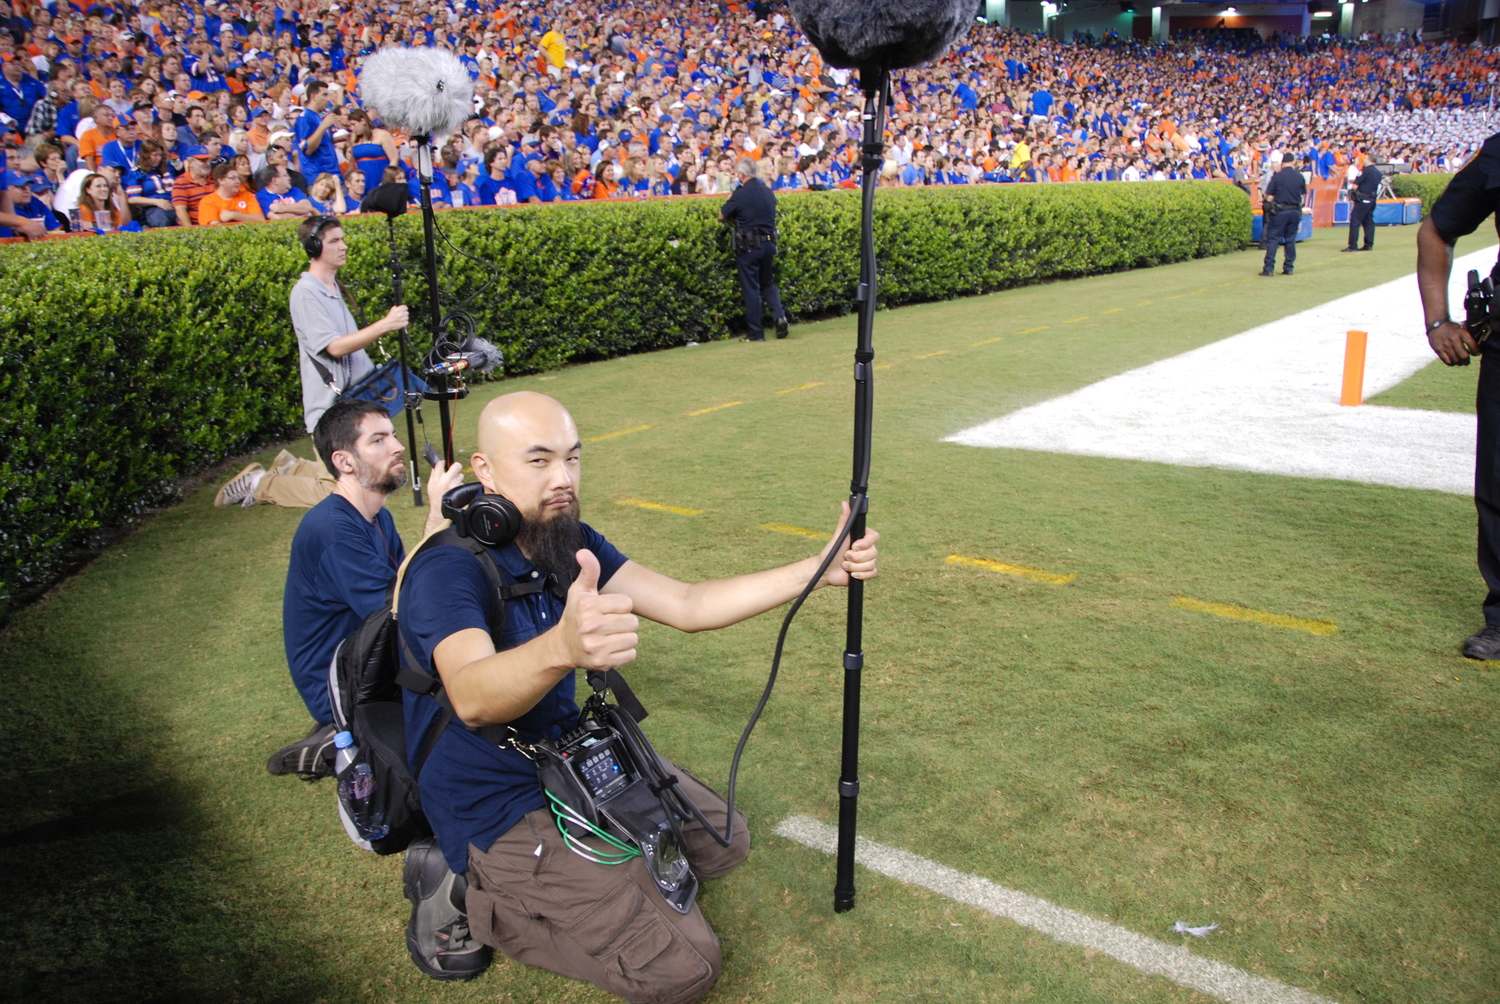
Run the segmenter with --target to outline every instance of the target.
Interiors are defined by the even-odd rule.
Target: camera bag
[[[357,630],[341,642],[330,665],[330,702],[336,728],[351,732],[359,751],[355,761],[369,764],[376,780],[375,799],[389,829],[385,836],[367,843],[373,852],[384,855],[402,852],[412,841],[433,835],[422,809],[417,780],[435,744],[455,716],[446,700],[421,742],[415,759],[409,766],[402,689],[439,696],[442,684],[413,666],[415,659],[401,638],[397,622],[399,591],[406,567],[417,554],[432,546],[457,545],[475,554],[492,587],[488,624],[498,647],[505,600],[514,593],[536,591],[523,587],[508,590],[487,548],[450,527],[426,538],[406,559],[390,587],[385,605],[370,614]]]

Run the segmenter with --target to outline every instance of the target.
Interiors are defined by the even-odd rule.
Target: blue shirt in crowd
[[[305,178],[313,179],[323,172],[340,175],[338,157],[333,140],[333,128],[328,129],[320,139],[317,149],[309,154],[306,144],[322,122],[322,117],[310,109],[305,109],[297,120],[295,126],[296,140],[301,160],[301,171]]]

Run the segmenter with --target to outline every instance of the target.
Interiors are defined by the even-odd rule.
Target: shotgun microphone
[[[944,54],[950,44],[964,35],[975,18],[976,4],[971,0],[789,0],[797,26],[806,34],[829,64],[838,67],[859,69],[862,81],[875,79],[876,73],[868,71],[900,69],[930,62]]]
[[[360,95],[364,102],[375,109],[382,123],[413,136],[436,137],[451,134],[473,115],[473,83],[464,64],[450,51],[433,48],[385,47],[364,61],[359,80]]]

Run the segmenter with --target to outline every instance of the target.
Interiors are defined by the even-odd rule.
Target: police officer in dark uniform
[[[768,313],[774,320],[778,339],[788,335],[788,324],[773,273],[773,261],[776,249],[776,196],[759,178],[759,165],[754,159],[744,158],[737,163],[741,183],[719,212],[721,219],[735,226],[734,244],[737,268],[745,306],[750,341],[764,341],[764,316]]]
[[[1500,133],[1489,137],[1475,158],[1453,178],[1418,231],[1418,280],[1429,342],[1435,353],[1449,366],[1466,365],[1481,349],[1463,324],[1451,318],[1448,290],[1455,241],[1472,233],[1500,207]],[[1489,590],[1483,604],[1484,628],[1464,641],[1462,653],[1471,659],[1500,660],[1500,479],[1495,468],[1500,461],[1500,347],[1489,341],[1482,356],[1476,403],[1478,418],[1475,484],[1475,501],[1478,517],[1478,568]],[[1500,263],[1491,274],[1500,278]]]
[[[1282,169],[1272,177],[1263,194],[1263,244],[1266,252],[1261,276],[1273,276],[1277,246],[1284,245],[1283,275],[1292,275],[1296,256],[1296,242],[1302,219],[1302,207],[1307,187],[1306,179],[1297,168],[1299,157],[1290,154],[1285,157]]]
[[[1372,251],[1375,230],[1374,213],[1383,173],[1371,163],[1367,163],[1362,172],[1350,184],[1350,208],[1348,246],[1343,250],[1350,253],[1359,250]],[[1363,248],[1357,247],[1361,226],[1364,232]],[[1370,153],[1366,148],[1363,153]]]

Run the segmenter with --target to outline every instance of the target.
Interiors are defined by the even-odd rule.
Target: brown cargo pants
[[[311,508],[331,494],[336,482],[314,451],[314,461],[298,458],[283,449],[274,460],[272,468],[261,479],[254,492],[255,502],[295,508]]]
[[[663,900],[639,857],[617,867],[589,862],[566,848],[549,809],[535,809],[483,851],[470,844],[467,907],[472,935],[513,959],[594,984],[634,1004],[686,1004],[702,997],[716,982],[722,965],[718,941],[695,901],[687,915],[679,914]],[[729,848],[721,847],[695,819],[683,826],[686,854],[699,880],[723,877],[747,857],[750,837],[743,814],[736,812],[734,837]],[[667,765],[686,793],[721,833],[726,825],[727,806],[723,798],[681,768]]]

